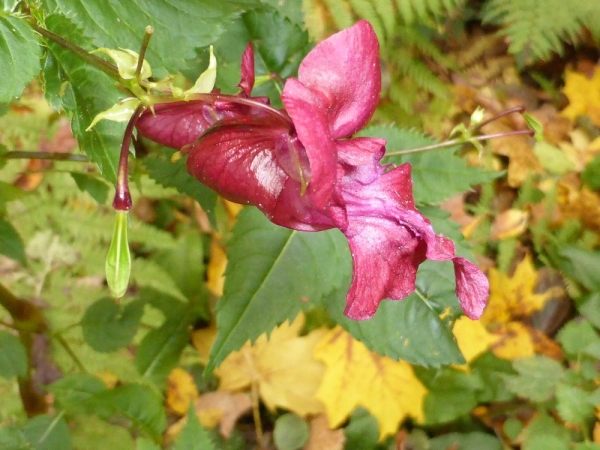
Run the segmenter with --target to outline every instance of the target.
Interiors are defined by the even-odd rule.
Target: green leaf
[[[409,162],[412,167],[413,188],[416,204],[432,204],[439,203],[457,194],[470,190],[471,186],[495,179],[499,174],[486,172],[481,169],[468,167],[465,161],[454,153],[457,147],[435,150],[396,156],[384,157],[383,163],[392,163],[398,165]],[[358,134],[362,136],[377,137],[386,139],[388,152],[412,149],[435,144],[435,140],[412,131],[391,126],[377,125],[367,127]]]
[[[78,57],[56,44],[48,43],[49,52],[44,68],[45,93],[48,100],[57,110],[64,109],[71,115],[71,127],[80,147],[99,167],[108,182],[115,183],[120,147],[125,125],[104,120],[88,132],[86,128],[91,124],[96,114],[109,108],[116,103],[122,95],[115,89],[113,80],[105,74],[81,61]],[[90,42],[70,20],[61,16],[51,15],[46,18],[46,27],[53,32],[68,39],[85,48],[90,48]],[[111,27],[115,30],[127,27]],[[95,24],[92,28],[98,28]]]
[[[228,263],[223,296],[217,304],[217,336],[211,352],[210,360],[206,370],[210,372],[231,352],[239,349],[248,340],[253,341],[263,333],[269,333],[275,326],[295,317],[303,307],[310,307],[311,302],[318,302],[323,295],[338,287],[343,274],[350,273],[350,259],[348,247],[342,234],[337,230],[315,233],[304,233],[276,226],[255,208],[246,208],[240,214],[232,232],[232,238],[228,243]]]
[[[360,450],[375,449],[379,438],[379,427],[377,419],[373,416],[364,408],[358,407],[351,415],[349,424],[344,428],[344,432],[346,439],[344,450]]]
[[[540,162],[543,168],[552,174],[561,175],[576,168],[574,162],[566,156],[564,152],[559,148],[547,142],[543,141],[536,143],[533,149],[533,152]]]
[[[594,353],[594,347],[600,343],[600,337],[589,322],[585,321],[575,322],[577,321],[570,321],[560,330],[557,337],[557,341],[562,345],[566,353],[577,358],[582,354],[586,354],[593,357],[597,357]]]
[[[27,440],[35,450],[71,450],[72,448],[69,427],[61,416],[55,417],[48,415],[39,415],[27,422],[23,428],[23,433]]]
[[[151,440],[144,438],[138,438],[136,441],[136,450],[161,450],[161,448]]]
[[[178,310],[181,312],[178,317],[173,317],[166,320],[160,328],[152,330],[144,337],[137,350],[135,363],[138,370],[142,375],[156,382],[160,382],[164,380],[178,363],[181,353],[188,343],[189,337],[188,329],[190,318],[184,311]]]
[[[187,421],[178,437],[173,450],[214,450],[215,446],[210,438],[208,431],[201,426],[197,416],[192,402],[188,411],[187,417]]]
[[[276,419],[273,434],[274,442],[278,450],[297,450],[303,448],[309,437],[309,426],[305,419],[291,413],[287,413]]]
[[[600,156],[598,153],[586,166],[581,175],[582,181],[590,188],[594,190],[600,189]]]
[[[94,409],[92,402],[97,395],[105,392],[109,389],[100,379],[94,376],[85,374],[71,374],[64,377],[45,388],[54,395],[58,404],[67,411],[73,414],[88,414],[93,413]]]
[[[171,149],[161,148],[160,152],[152,154],[143,159],[143,163],[148,172],[150,177],[156,181],[161,185],[167,187],[173,187],[182,193],[188,195],[198,202],[207,214],[213,226],[216,224],[215,213],[215,208],[217,197],[216,193],[204,185],[187,173],[186,166],[186,159],[183,158],[171,163],[170,159],[175,151]]]
[[[600,265],[600,252],[580,248],[573,246],[566,246],[561,248],[559,254],[561,258],[560,265],[560,269],[566,272],[567,275],[580,283],[586,288],[591,291],[600,291],[600,273],[597,269]]]
[[[511,375],[515,374],[511,361],[498,358],[491,352],[486,352],[470,363],[470,369],[472,373],[482,379],[483,383],[483,388],[477,392],[477,399],[479,403],[498,402],[506,402],[515,398],[514,394],[507,389],[504,379],[506,375]]]
[[[383,301],[373,318],[363,321],[354,321],[343,316],[346,297],[346,291],[341,289],[331,295],[323,303],[331,317],[355,338],[365,344],[370,350],[396,360],[401,359],[413,364],[437,367],[447,364],[460,364],[464,361],[450,328],[439,316],[446,308],[450,308],[450,316],[456,315],[460,309],[455,293],[453,268],[449,264],[427,261],[419,268],[417,279],[417,287],[421,292],[422,297],[415,293],[400,301]]]
[[[35,33],[23,18],[12,16],[0,15],[0,103],[9,102],[22,94],[24,88],[38,73],[40,69],[40,58],[41,50]]]
[[[140,47],[146,26],[150,25],[155,29],[145,59],[150,63],[155,76],[160,78],[170,72],[182,71],[187,65],[186,61],[194,58],[196,49],[213,43],[225,29],[226,25],[246,10],[260,4],[257,0],[231,0],[220,2],[212,0],[178,0],[177,2],[133,0],[108,3],[102,0],[44,0],[46,10],[51,11],[55,10],[68,17],[80,28],[86,30],[86,34],[91,37],[96,47],[125,48],[137,51]],[[71,33],[66,29],[65,38],[72,39]]]
[[[595,405],[590,396],[590,392],[575,386],[572,386],[565,383],[560,383],[556,386],[557,412],[563,421],[583,425],[594,416],[594,411]]]
[[[104,182],[95,177],[86,174],[75,172],[70,172],[71,175],[78,187],[83,192],[87,192],[95,200],[100,204],[105,204],[107,200],[110,187]]]
[[[562,379],[564,375],[564,369],[560,363],[548,357],[539,355],[528,358],[517,359],[512,363],[518,375],[514,376],[508,375],[504,377],[506,388],[521,397],[532,400],[534,402],[542,402],[550,399],[553,395],[558,381]]]
[[[583,302],[579,305],[578,309],[581,315],[585,318],[598,329],[600,329],[600,293],[596,292],[591,294],[583,300]]]
[[[418,377],[429,390],[424,402],[423,408],[426,424],[437,424],[449,422],[469,414],[472,409],[477,405],[476,392],[483,387],[483,382],[478,376],[453,369],[447,369],[439,370],[416,367],[415,372]]]
[[[108,419],[114,415],[120,415],[130,420],[137,426],[154,437],[158,437],[163,433],[166,428],[166,414],[164,409],[162,397],[147,386],[138,384],[129,384],[109,390],[95,397],[93,404],[97,414],[106,419]]]
[[[600,450],[600,443],[586,442],[584,443],[576,443],[573,448],[573,450]]]
[[[3,219],[0,219],[0,253],[17,261],[23,265],[27,265],[27,260],[23,240],[11,223]]]
[[[9,378],[26,375],[28,364],[27,354],[24,346],[17,337],[6,331],[0,331],[0,377]]]
[[[126,305],[118,305],[113,298],[103,298],[98,300],[87,308],[81,323],[84,338],[88,344],[95,350],[99,352],[112,352],[124,347],[129,344],[137,331],[138,325],[144,309],[144,302],[140,300],[131,301]]]
[[[502,443],[494,436],[480,432],[462,433],[453,432],[434,438],[429,441],[430,446],[428,450],[446,450],[450,449],[471,450],[502,450]]]
[[[255,59],[255,69],[257,76],[268,76],[272,74],[278,74],[284,79],[295,75],[300,63],[311,47],[308,40],[308,35],[301,25],[293,23],[277,11],[270,9],[257,9],[246,13],[231,26],[228,30],[215,44],[215,50],[219,59],[218,84],[226,91],[231,90],[236,91],[240,78],[239,68],[242,54],[249,42],[253,43]],[[273,105],[280,106],[280,86],[276,86],[273,81],[255,89],[253,95],[269,96]]]
[[[8,425],[0,427],[0,448],[4,450],[30,450],[31,448],[25,437],[20,429],[13,425]]]
[[[524,431],[524,437],[522,447],[523,450],[568,450],[570,447],[570,434],[567,429],[559,425],[550,417],[544,413],[540,413],[537,417],[530,422]]]

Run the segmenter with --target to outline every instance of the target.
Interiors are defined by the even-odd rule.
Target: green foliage
[[[482,15],[484,21],[501,25],[500,33],[509,39],[509,52],[517,56],[521,63],[527,65],[539,60],[549,59],[553,53],[563,54],[563,43],[577,43],[585,25],[596,35],[599,35],[598,22],[594,23],[593,18],[600,16],[600,3],[586,0],[577,0],[566,3],[560,0],[489,0],[485,3]]]
[[[463,159],[454,154],[455,148],[447,148],[431,151],[385,157],[383,162],[397,164],[410,163],[412,167],[413,188],[416,204],[436,204],[468,189],[473,185],[488,181],[496,177],[496,173],[487,173],[481,169],[469,167]],[[414,131],[390,126],[368,126],[360,134],[364,136],[378,137],[386,139],[388,153],[411,149],[436,144],[434,140]]]
[[[379,439],[378,432],[378,424],[377,419],[370,414],[367,410],[359,406],[351,415],[349,423],[344,429],[344,433],[346,438],[345,449],[348,450],[363,450],[375,448]]]
[[[297,450],[303,448],[307,441],[309,436],[309,426],[306,420],[292,413],[281,415],[276,421],[273,433],[274,442],[277,448],[281,450]]]
[[[215,447],[207,431],[200,424],[192,403],[187,414],[187,421],[180,434],[173,450],[215,450]]]
[[[31,447],[36,450],[70,450],[73,448],[71,442],[69,428],[67,424],[63,418],[59,416],[55,417],[48,415],[39,415],[29,420],[24,426],[22,430],[23,435]]]
[[[40,59],[41,50],[35,33],[21,17],[3,15],[0,11],[0,103],[7,103],[20,96],[24,88],[37,74],[40,68]]]
[[[518,359],[514,361],[513,365],[518,374],[514,376],[510,375],[504,377],[508,389],[521,397],[529,399],[535,402],[542,402],[548,400],[553,396],[556,385],[564,376],[564,370],[561,364],[554,360],[545,356],[537,355],[529,358]]]
[[[318,302],[325,295],[338,287],[342,274],[350,272],[349,250],[340,232],[336,230],[318,233],[303,233],[279,227],[273,224],[254,208],[247,208],[241,212],[228,245],[228,263],[223,296],[217,304],[217,337],[212,349],[207,371],[211,371],[231,352],[238,349],[248,340],[254,341],[258,336],[289,319],[293,319],[303,307],[303,301]]]
[[[10,222],[0,218],[0,254],[7,256],[25,265],[27,264],[24,245],[22,238],[14,227]]]
[[[502,443],[496,438],[488,434],[477,432],[465,433],[463,434],[454,432],[456,433],[448,433],[430,440],[429,444],[430,444],[429,450],[445,450],[454,448],[464,450],[479,450],[483,449],[488,450],[502,450]]]
[[[343,315],[346,299],[346,288],[337,290],[324,300],[324,306],[334,320],[350,333],[354,338],[360,341],[373,351],[396,360],[401,359],[413,364],[437,367],[447,364],[464,363],[463,357],[447,324],[439,316],[446,308],[450,308],[450,315],[457,312],[459,308],[455,292],[453,268],[451,264],[427,261],[419,268],[417,276],[417,292],[400,301],[383,301],[373,318],[363,321],[353,321]]]
[[[18,338],[8,332],[0,330],[0,377],[9,378],[17,376],[21,377],[26,374],[28,366],[27,356],[25,348],[19,340]]]

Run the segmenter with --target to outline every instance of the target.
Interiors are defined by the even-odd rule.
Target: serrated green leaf
[[[87,308],[81,323],[84,338],[88,344],[95,350],[99,352],[112,352],[124,347],[129,344],[137,331],[138,325],[144,309],[144,302],[140,300],[136,300],[124,305],[118,305],[113,298],[103,298],[98,300]]]
[[[40,69],[40,58],[41,50],[35,33],[31,27],[26,23],[24,18],[0,15],[0,81],[0,102],[9,102],[21,95],[25,87],[38,73]]]
[[[96,413],[107,420],[114,415],[120,415],[130,420],[136,425],[154,437],[160,436],[166,428],[166,415],[162,397],[147,386],[138,384],[128,384],[130,385],[119,386],[95,397],[93,403]]]
[[[6,331],[0,331],[0,377],[9,378],[17,376],[24,376],[27,372],[28,363],[27,354],[24,346],[17,337]]]
[[[103,73],[81,61],[78,57],[56,44],[48,43],[49,55],[44,66],[45,95],[54,108],[66,110],[71,116],[71,127],[80,147],[99,167],[108,182],[115,183],[120,148],[125,126],[119,123],[103,121],[88,132],[86,128],[91,124],[96,114],[109,108],[116,103],[122,95],[115,89],[113,80]],[[46,18],[46,25],[49,30],[72,41],[85,48],[91,48],[90,42],[83,34],[68,18],[56,15],[51,15]],[[111,27],[116,30],[123,27]]]
[[[297,450],[302,448],[307,442],[309,435],[309,426],[305,419],[291,413],[287,413],[277,418],[274,428],[273,435],[275,446],[280,450]]]
[[[532,420],[524,430],[524,437],[522,447],[523,450],[566,450],[570,448],[570,434],[568,430],[562,426],[558,425],[553,419],[544,413],[540,413],[537,417]]]
[[[561,259],[559,262],[560,269],[566,272],[567,275],[583,285],[586,288],[591,291],[600,291],[600,273],[597,269],[600,265],[600,252],[581,248],[573,246],[566,246],[560,249],[559,255]]]
[[[4,255],[19,262],[23,265],[27,265],[27,261],[24,244],[22,238],[12,224],[4,219],[0,219],[0,254]]]
[[[450,433],[434,438],[429,441],[430,446],[429,450],[446,450],[450,449],[471,450],[502,450],[502,443],[494,436],[480,432],[462,433],[455,433]]]
[[[90,402],[94,399],[97,394],[101,394],[108,390],[107,386],[98,378],[94,376],[85,374],[72,374],[66,376],[55,382],[46,388],[49,392],[53,393],[58,404],[67,411],[73,414],[89,414],[93,412],[93,407]]]
[[[189,333],[188,328],[191,318],[182,311],[177,317],[172,317],[166,320],[160,328],[151,331],[144,337],[137,350],[135,364],[140,374],[156,382],[161,382],[167,377],[172,369],[177,365],[182,351],[188,343],[189,337]]]
[[[578,357],[582,354],[588,354],[589,356],[596,357],[591,350],[593,350],[594,346],[600,343],[600,337],[589,322],[585,321],[570,321],[560,330],[557,336],[557,340],[563,347],[567,354]]]
[[[591,294],[585,298],[578,308],[579,312],[592,324],[598,329],[600,329],[600,293],[595,292]]]
[[[350,273],[350,255],[344,238],[338,230],[315,233],[304,233],[279,227],[273,224],[255,208],[246,208],[239,215],[228,245],[228,263],[223,297],[217,303],[217,337],[212,349],[207,371],[212,371],[231,352],[239,349],[248,340],[253,341],[263,333],[269,333],[276,326],[295,317],[302,308],[320,300],[322,296],[336,288],[345,273]]]
[[[427,261],[420,266],[417,277],[417,287],[421,292],[422,297],[418,294],[413,294],[400,301],[383,301],[373,318],[363,321],[354,321],[343,316],[346,297],[346,290],[338,290],[324,300],[324,306],[334,320],[350,333],[354,338],[360,341],[373,351],[396,360],[401,359],[413,364],[437,367],[447,364],[460,364],[464,361],[450,328],[439,316],[445,310],[449,308],[450,316],[457,315],[460,310],[455,292],[454,276],[451,264]]]
[[[62,417],[55,417],[48,415],[39,415],[27,422],[23,428],[23,434],[34,450],[72,450],[69,427]]]
[[[301,61],[311,48],[306,31],[300,25],[293,23],[277,11],[272,9],[263,8],[247,12],[231,26],[215,44],[215,50],[219,59],[218,85],[227,92],[236,90],[240,79],[240,66],[241,56],[249,41],[253,43],[255,59],[255,71],[258,76],[274,74],[280,75],[283,79],[295,75]],[[280,93],[281,88],[272,82],[256,88],[253,94],[267,96],[275,106],[281,106]]]
[[[72,177],[81,191],[86,192],[95,200],[100,204],[105,204],[107,200],[110,187],[104,182],[95,177],[83,173],[71,172]]]
[[[170,72],[182,71],[187,65],[186,61],[194,58],[196,49],[213,43],[226,28],[228,24],[246,10],[260,4],[259,0],[230,0],[223,2],[208,0],[178,0],[178,2],[134,0],[107,3],[102,0],[45,0],[43,3],[48,11],[55,10],[68,17],[80,28],[86,30],[86,35],[91,37],[96,47],[125,48],[137,51],[140,47],[146,26],[151,25],[155,30],[145,57],[152,67],[154,75],[159,78]],[[68,31],[62,35],[68,39],[72,37]]]
[[[215,446],[210,438],[208,431],[201,426],[197,417],[192,401],[187,416],[187,421],[178,437],[173,450],[214,450]]]
[[[495,357],[492,352],[486,352],[475,360],[470,363],[470,368],[471,372],[483,380],[483,388],[477,392],[477,396],[478,402],[505,402],[514,399],[515,395],[508,390],[504,382],[505,375],[511,375],[515,374],[511,361],[506,360]]]
[[[212,225],[216,225],[215,208],[217,197],[216,193],[198,181],[187,173],[186,166],[186,159],[180,159],[175,162],[169,161],[174,152],[172,149],[161,148],[160,154],[152,154],[143,159],[143,163],[148,172],[150,177],[156,181],[161,185],[167,187],[173,187],[182,193],[188,195],[198,202],[207,214],[210,220]]]
[[[591,401],[590,392],[575,386],[572,386],[565,383],[559,383],[556,387],[557,411],[562,420],[569,423],[582,424],[582,425],[594,416],[594,412],[595,404]]]
[[[521,397],[529,399],[535,402],[542,402],[550,399],[554,394],[557,382],[564,376],[564,369],[560,363],[548,357],[539,355],[528,358],[517,359],[512,363],[519,375],[513,376],[509,375],[504,377],[506,387],[512,392]]]
[[[457,194],[470,190],[472,186],[494,179],[498,175],[478,168],[468,167],[465,161],[454,154],[457,147],[396,156],[384,157],[382,163],[392,163],[398,165],[408,162],[412,165],[413,192],[417,204],[432,204],[439,203]],[[362,136],[377,137],[386,139],[388,152],[412,149],[435,144],[434,140],[411,130],[402,129],[397,127],[376,125],[367,127],[358,134]]]

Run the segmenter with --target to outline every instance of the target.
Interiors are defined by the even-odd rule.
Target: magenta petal
[[[416,275],[419,264],[425,260],[424,248],[408,229],[392,221],[378,218],[361,217],[350,219],[350,224],[345,232],[349,243],[353,259],[353,273],[352,282],[347,297],[347,305],[344,313],[351,319],[359,320],[368,319],[374,315],[380,302],[386,298],[397,299],[403,299],[415,290]]]
[[[456,292],[463,310],[468,317],[475,320],[480,318],[486,305],[489,293],[489,281],[479,268],[469,261],[460,257],[455,257],[453,261],[456,280]]]
[[[353,26],[337,33],[320,43],[308,54],[299,67],[298,80],[309,88],[319,91],[328,98],[329,108],[328,113],[331,124],[331,133],[334,139],[350,136],[365,126],[373,114],[377,105],[381,88],[381,74],[379,58],[379,43],[372,27],[367,21],[360,21]]]
[[[329,126],[327,114],[327,108],[323,98],[317,93],[309,89],[295,79],[287,79],[282,96],[285,107],[293,122],[299,139],[306,151],[310,168],[310,182],[308,186],[313,203],[318,208],[324,208],[329,202],[333,193],[337,176],[337,157],[336,146],[329,133]]]
[[[245,94],[250,98],[255,81],[255,74],[254,57],[253,46],[249,42],[243,54],[241,64],[241,80],[238,86],[241,87]]]

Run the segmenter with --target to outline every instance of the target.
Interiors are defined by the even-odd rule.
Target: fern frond
[[[576,43],[579,39],[582,28],[582,20],[585,14],[600,7],[600,3],[587,0],[578,0],[567,2],[560,0],[488,0],[482,12],[483,22],[501,24],[504,28],[499,32],[510,39],[509,52],[516,55],[526,64],[539,60],[546,60],[554,53],[563,54],[563,42]]]
[[[340,29],[346,28],[352,25],[355,21],[352,16],[351,9],[349,5],[346,0],[324,0],[324,1],[337,28]]]
[[[384,26],[380,17],[376,11],[373,4],[378,2],[378,0],[370,1],[372,0],[348,0],[351,7],[356,15],[363,19],[368,21],[373,27],[381,43],[385,41],[386,35],[384,31]]]

